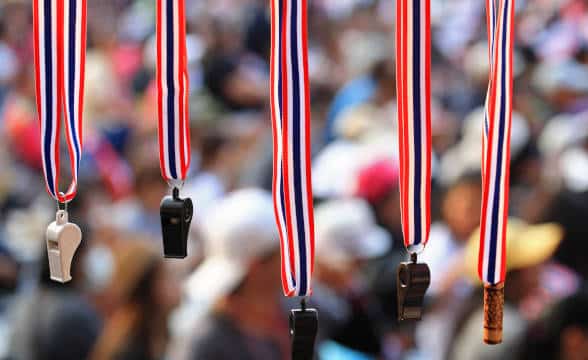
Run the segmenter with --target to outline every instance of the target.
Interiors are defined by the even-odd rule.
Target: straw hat
[[[530,225],[518,219],[509,219],[508,223],[506,241],[506,271],[520,269],[540,264],[550,258],[555,252],[563,237],[563,229],[558,225],[554,223],[547,223],[534,225]],[[472,235],[468,241],[465,251],[465,270],[467,275],[472,279],[478,279],[478,254],[480,233],[478,228]]]

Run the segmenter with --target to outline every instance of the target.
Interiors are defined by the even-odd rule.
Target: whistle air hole
[[[186,205],[185,222],[189,222],[192,220],[193,214],[193,205],[191,200],[189,199],[186,200]]]
[[[408,271],[406,267],[401,267],[403,268],[400,268],[398,276],[400,283],[401,286],[403,287],[407,287],[409,282],[409,276]]]
[[[59,249],[58,242],[52,240],[48,240],[48,246],[49,250],[57,250]]]

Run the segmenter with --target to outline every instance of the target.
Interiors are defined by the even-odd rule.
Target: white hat
[[[484,119],[484,107],[478,107],[470,112],[464,120],[462,139],[445,153],[441,159],[440,168],[440,179],[443,184],[450,184],[465,174],[475,171],[480,171],[482,152],[481,138],[483,129]],[[524,149],[530,138],[531,134],[527,120],[520,113],[513,111],[512,116],[510,148],[512,158],[516,157]]]
[[[588,69],[582,64],[573,60],[566,60],[562,61],[542,62],[534,71],[532,80],[534,85],[544,94],[550,95],[559,90],[564,89],[580,92],[584,92],[588,91]]]
[[[313,161],[312,168],[313,197],[324,199],[352,196],[356,189],[356,181],[360,170],[378,160],[387,159],[396,160],[397,156],[395,152],[397,140],[393,132],[391,136],[387,134],[371,134],[362,138],[360,142],[353,142],[345,140],[336,140],[324,147],[317,155]]]
[[[588,151],[581,147],[574,147],[567,150],[561,155],[560,163],[561,171],[564,182],[567,188],[575,192],[583,192],[588,190],[588,177],[585,175],[588,174]]]
[[[265,191],[258,189],[246,189],[233,192],[213,206],[203,222],[203,232],[205,244],[205,259],[188,279],[185,287],[186,291],[193,301],[211,305],[221,297],[232,291],[246,275],[251,264],[256,260],[279,248],[279,236],[275,222],[271,195]]]
[[[356,172],[360,165],[361,151],[361,146],[355,143],[344,140],[337,140],[325,146],[312,162],[312,176],[313,193],[316,198],[327,198],[351,194]]]
[[[391,238],[384,229],[376,225],[371,209],[365,201],[358,199],[339,199],[320,204],[315,211],[316,249],[317,262],[321,263],[334,268],[340,268],[346,266],[350,261],[374,258],[382,255],[391,247]]]

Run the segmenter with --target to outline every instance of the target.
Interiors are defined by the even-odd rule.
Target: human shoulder
[[[206,317],[202,320],[200,326],[197,326],[192,337],[190,354],[189,359],[194,360],[238,359],[242,359],[246,351],[242,345],[242,336],[231,320],[221,315],[215,314]]]

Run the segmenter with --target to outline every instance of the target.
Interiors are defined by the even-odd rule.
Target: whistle
[[[422,315],[425,292],[428,288],[430,284],[430,271],[428,265],[424,263],[416,263],[416,254],[412,254],[412,262],[401,262],[398,268],[397,294],[398,298],[398,317],[399,321],[408,320],[420,320]]]
[[[290,332],[292,348],[292,360],[312,360],[314,357],[314,346],[318,328],[318,313],[316,309],[307,309],[303,300],[301,309],[295,309],[291,310],[289,318]]]
[[[182,199],[179,196],[179,189],[175,187],[172,192],[172,196],[165,196],[162,200],[160,207],[163,240],[164,256],[167,258],[185,258],[187,255],[187,241],[191,222],[193,214],[193,205],[190,198]]]
[[[503,309],[504,306],[504,283],[500,283],[495,285],[484,284],[484,324],[483,339],[486,344],[494,345],[502,342]]]
[[[64,210],[58,210],[56,214],[56,220],[49,225],[46,232],[46,240],[49,263],[51,280],[53,280],[61,283],[65,283],[71,280],[71,265],[74,254],[81,242],[82,236],[80,228],[75,224],[68,222],[68,213]]]

